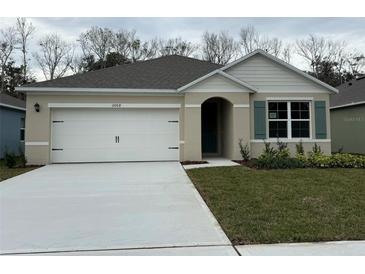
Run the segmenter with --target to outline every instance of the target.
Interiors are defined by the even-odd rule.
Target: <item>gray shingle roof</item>
[[[0,104],[3,104],[12,106],[16,107],[25,108],[26,106],[26,102],[23,100],[14,97],[4,93],[0,93]]]
[[[348,104],[357,103],[365,101],[365,77],[362,77],[362,78],[349,81],[337,87],[339,91],[339,93],[334,95],[331,95],[330,100],[330,106],[333,107],[340,106]]]
[[[77,88],[119,88],[142,89],[176,89],[187,84],[196,79],[201,77],[210,72],[222,66],[205,61],[176,55],[172,55],[135,63],[122,65],[65,77],[57,79],[29,84],[24,87],[42,87]]]

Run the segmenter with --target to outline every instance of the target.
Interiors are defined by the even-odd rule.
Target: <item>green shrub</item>
[[[290,153],[288,147],[287,148],[287,143],[282,142],[278,140],[277,143],[277,148],[278,146],[277,153],[277,157],[280,158],[288,158],[290,157]]]
[[[244,145],[243,146],[242,141],[244,140],[240,139],[239,142],[240,151],[242,158],[244,161],[248,161],[250,158],[250,152],[249,147],[247,143]]]
[[[297,145],[296,143],[296,155],[298,159],[298,156],[304,156],[304,149],[303,144],[301,139],[300,141]]]
[[[298,168],[303,167],[303,163],[299,160],[295,158],[290,158],[290,153],[286,143],[280,142],[278,139],[277,145],[277,149],[271,147],[270,143],[265,143],[265,147],[263,152],[257,160],[256,167],[262,169],[279,169]]]
[[[25,167],[27,162],[26,158],[22,150],[20,148],[19,153],[19,163],[21,167]]]
[[[6,151],[5,152],[4,158],[5,164],[8,168],[13,168],[16,164],[16,155],[13,153]]]

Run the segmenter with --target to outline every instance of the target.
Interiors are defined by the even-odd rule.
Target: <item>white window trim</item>
[[[266,103],[266,119],[267,123],[266,128],[266,139],[270,142],[275,142],[279,139],[277,138],[270,138],[269,135],[269,122],[272,121],[286,121],[287,123],[287,137],[285,138],[279,138],[280,141],[289,140],[298,141],[298,143],[301,139],[302,141],[309,140],[307,141],[313,140],[312,131],[312,99],[311,101],[309,97],[305,100],[302,100],[305,98],[296,98],[294,97],[290,99],[292,100],[286,100],[289,98],[267,98]],[[283,102],[283,101],[287,103],[287,119],[269,119],[269,103],[272,102]],[[303,102],[308,102],[309,104],[309,119],[292,119],[291,116],[291,103],[294,102],[298,102],[296,101]],[[294,121],[309,121],[309,137],[304,137],[296,138],[298,137],[293,138],[292,135],[292,127],[291,122],[293,122]]]

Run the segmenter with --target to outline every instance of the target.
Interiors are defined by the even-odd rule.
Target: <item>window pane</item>
[[[287,102],[279,102],[278,105],[278,110],[285,111],[287,110]]]
[[[293,121],[292,124],[292,137],[295,138],[308,138],[309,136],[309,121]]]
[[[269,102],[269,107],[268,118],[271,119],[287,119],[288,116],[287,111],[287,103],[285,102]]]
[[[21,118],[20,128],[25,128],[25,118]]]
[[[309,110],[309,102],[301,102],[300,105],[300,109],[303,110]]]
[[[275,102],[269,102],[269,110],[275,110],[276,112],[277,108],[277,103]]]
[[[309,111],[302,111],[301,114],[300,119],[309,119]]]
[[[294,119],[309,119],[309,102],[291,102],[291,118]]]
[[[300,119],[300,111],[291,111],[291,118],[294,119]]]
[[[291,105],[291,109],[294,110],[299,110],[300,108],[300,103],[298,102],[292,102]]]
[[[287,111],[279,111],[278,115],[279,113],[279,119],[287,119]]]
[[[269,137],[272,138],[286,138],[287,136],[287,122],[285,121],[270,121],[269,124]]]
[[[24,135],[25,137],[24,130],[25,129],[21,129],[20,132],[20,141],[24,141]]]

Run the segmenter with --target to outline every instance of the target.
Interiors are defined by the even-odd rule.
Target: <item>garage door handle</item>
[[[179,147],[168,147],[168,149],[179,149]]]

